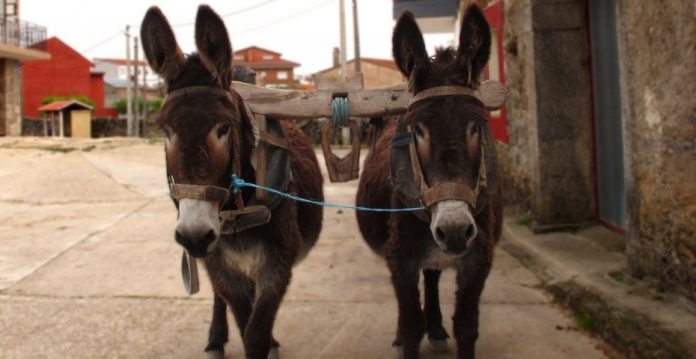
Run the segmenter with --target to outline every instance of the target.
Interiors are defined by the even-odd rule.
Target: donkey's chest
[[[453,256],[447,254],[442,250],[436,246],[428,249],[425,256],[421,262],[421,268],[426,269],[443,270],[447,268],[451,268],[456,266],[461,259],[461,257]]]
[[[260,243],[256,243],[243,248],[236,248],[228,246],[224,246],[221,249],[222,258],[227,266],[250,277],[255,277],[258,272],[266,265],[267,257],[264,246]]]

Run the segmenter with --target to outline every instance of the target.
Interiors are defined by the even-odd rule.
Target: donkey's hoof
[[[268,359],[280,359],[279,351],[278,347],[272,347],[270,350],[268,355]]]
[[[440,353],[447,352],[448,350],[447,343],[447,339],[428,339],[431,349],[435,352]]]
[[[224,352],[215,350],[210,350],[212,351],[205,351],[205,354],[204,359],[224,359]]]

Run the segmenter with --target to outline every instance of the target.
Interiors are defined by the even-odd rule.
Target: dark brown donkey
[[[490,55],[490,29],[479,8],[469,7],[462,23],[458,49],[448,48],[438,50],[433,58],[428,57],[422,35],[411,13],[405,12],[397,22],[393,35],[393,55],[400,70],[409,80],[409,89],[415,95],[406,114],[395,121],[387,121],[366,160],[357,195],[357,205],[372,207],[412,207],[422,203],[428,211],[385,214],[357,212],[359,227],[366,241],[374,251],[386,258],[398,302],[398,331],[394,345],[402,347],[405,358],[418,358],[419,343],[426,331],[433,348],[444,351],[448,335],[442,325],[442,317],[439,306],[438,285],[441,270],[453,267],[457,272],[456,308],[454,315],[454,333],[460,358],[474,358],[478,331],[479,299],[491,267],[494,247],[500,235],[502,206],[496,172],[495,149],[490,138],[484,104],[472,95],[479,84],[478,78]],[[420,305],[419,272],[424,274],[425,300],[423,310]]]
[[[283,200],[272,210],[270,222],[229,236],[221,236],[220,213],[233,210],[254,200],[254,191],[244,188],[239,196],[226,191],[230,188],[232,172],[250,182],[256,180],[256,172],[251,162],[255,140],[252,121],[247,114],[241,97],[231,87],[232,69],[232,47],[226,29],[220,17],[206,5],[198,8],[195,26],[195,38],[198,52],[184,57],[178,46],[170,25],[159,9],[154,7],[147,12],[141,26],[141,37],[149,64],[166,82],[168,96],[157,120],[166,134],[165,148],[167,175],[178,187],[172,194],[178,209],[175,237],[191,256],[203,258],[215,293],[213,314],[206,354],[222,358],[228,337],[225,306],[230,305],[241,334],[247,358],[278,357],[278,345],[271,335],[275,317],[290,280],[292,266],[303,258],[316,241],[321,228],[322,208]],[[291,173],[294,177],[287,190],[308,198],[322,200],[322,178],[314,152],[305,136],[292,123],[282,123],[282,130],[287,141]]]

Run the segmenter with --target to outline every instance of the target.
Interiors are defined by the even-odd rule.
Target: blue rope
[[[349,126],[350,114],[350,106],[347,97],[336,97],[332,99],[332,122],[334,126],[340,128]]]
[[[233,174],[232,177],[233,186],[234,186],[233,192],[238,193],[241,188],[246,187],[257,188],[272,193],[297,201],[325,207],[329,207],[347,209],[351,209],[361,211],[384,212],[405,212],[425,210],[425,207],[401,208],[372,208],[334,203],[316,201],[296,196],[279,191],[275,189],[247,182]]]

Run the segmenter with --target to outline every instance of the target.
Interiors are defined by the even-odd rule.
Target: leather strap
[[[271,216],[271,211],[267,207],[260,205],[255,205],[251,206],[248,206],[241,210],[220,211],[220,216],[222,224],[221,233],[223,235],[231,235],[242,231],[246,229],[258,226],[270,222]]]
[[[415,103],[428,98],[442,96],[463,95],[476,97],[473,89],[467,87],[459,86],[438,86],[420,92],[414,95],[411,99],[408,104],[409,107]]]
[[[427,188],[422,191],[421,197],[424,205],[428,207],[438,202],[446,200],[463,200],[473,208],[476,209],[476,202],[478,195],[470,186],[464,183],[450,182],[446,182],[442,183],[438,183],[436,186]]]
[[[180,184],[172,184],[170,190],[171,197],[177,200],[186,198],[191,199],[195,199],[207,201],[224,203],[228,199],[229,191],[223,187]]]
[[[260,139],[265,142],[274,146],[279,147],[286,149],[288,149],[288,143],[287,139],[279,137],[273,134],[264,129],[260,129]]]

